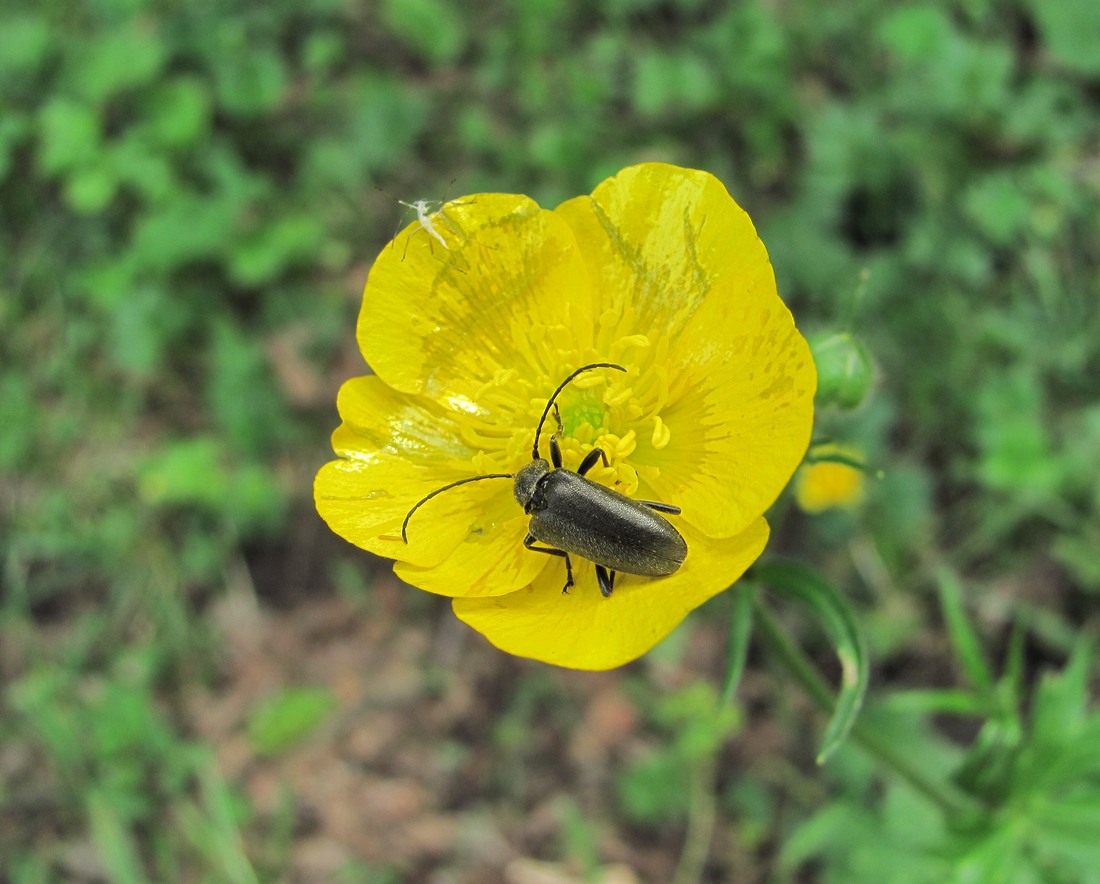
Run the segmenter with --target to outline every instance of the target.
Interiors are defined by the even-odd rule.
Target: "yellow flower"
[[[395,573],[415,587],[452,597],[455,614],[507,652],[577,669],[608,669],[639,657],[669,633],[687,613],[734,582],[763,550],[769,531],[762,514],[789,480],[809,444],[816,374],[806,343],[778,296],[767,253],[748,218],[717,179],[705,173],[652,162],[625,169],[592,192],[547,211],[523,195],[479,194],[453,201],[429,218],[430,229],[415,221],[376,260],[366,285],[357,332],[362,352],[376,374],[347,381],[337,399],[342,422],[332,438],[338,459],[323,466],[314,483],[317,509],[334,531],[364,549],[396,560]],[[610,466],[597,465],[586,477],[636,498],[681,506],[681,516],[667,516],[688,544],[687,560],[671,577],[651,578],[618,574],[613,595],[602,598],[592,564],[573,554],[575,585],[564,595],[565,560],[523,548],[529,522],[507,479],[487,479],[450,489],[425,503],[408,523],[408,544],[401,540],[401,524],[415,503],[447,483],[486,473],[513,474],[530,461],[536,425],[551,393],[575,368],[598,361],[622,364],[628,371],[592,370],[577,377],[559,396],[564,467],[573,470],[595,446],[605,450]],[[544,458],[553,418],[540,439]]]
[[[862,498],[864,486],[864,471],[848,464],[825,459],[803,465],[797,475],[795,483],[795,498],[800,508],[809,513],[816,513],[832,508],[855,507]],[[854,448],[832,444],[814,446],[812,454],[814,459],[838,456],[858,462],[862,462],[862,454]]]

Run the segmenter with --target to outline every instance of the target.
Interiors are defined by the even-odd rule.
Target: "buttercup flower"
[[[862,499],[864,487],[864,471],[845,463],[824,459],[813,463],[808,462],[799,469],[795,482],[795,498],[800,508],[809,513],[817,513],[833,508],[850,508],[858,505]],[[834,444],[814,446],[813,455],[817,458],[836,456],[849,459],[857,463],[862,462],[862,454],[858,449]]]
[[[358,342],[375,375],[348,380],[337,398],[342,423],[332,438],[338,459],[323,466],[314,483],[317,509],[333,530],[363,549],[394,559],[397,575],[417,588],[452,597],[455,614],[504,651],[568,667],[605,670],[635,659],[661,640],[694,608],[730,585],[762,552],[769,533],[763,514],[789,480],[809,445],[816,374],[809,350],[776,290],[771,263],[750,221],[717,179],[706,173],[653,162],[625,169],[587,195],[547,211],[523,195],[479,194],[455,200],[430,217],[435,237],[415,221],[379,256],[369,275],[358,325]],[[672,503],[683,511],[667,517],[687,543],[686,561],[673,575],[657,578],[618,574],[612,596],[601,597],[592,563],[573,553],[574,586],[564,593],[565,561],[524,548],[529,521],[505,477],[464,484],[431,498],[409,519],[406,544],[401,525],[414,504],[448,483],[482,474],[514,474],[531,460],[536,425],[551,393],[574,369],[599,361],[621,364],[627,372],[596,368],[580,375],[558,395],[564,468],[576,470],[585,454],[598,446],[608,457],[586,477],[636,499]],[[540,453],[547,458],[553,417],[541,435]]]

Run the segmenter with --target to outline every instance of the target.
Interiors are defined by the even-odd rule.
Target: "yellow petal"
[[[476,526],[451,551],[447,559],[428,568],[399,562],[395,566],[395,572],[401,579],[421,589],[446,596],[469,598],[481,598],[506,595],[530,584],[547,565],[547,557],[526,549],[523,545],[530,519],[511,495],[509,486],[509,501],[481,511],[482,524],[491,525],[494,530],[483,530]],[[442,523],[438,518],[431,526],[433,531]]]
[[[788,482],[805,454],[811,436],[816,373],[807,343],[795,327],[792,316],[771,289],[744,293],[731,284],[728,292],[715,291],[699,309],[681,336],[681,345],[670,357],[670,371],[680,382],[662,416],[672,432],[670,445],[646,459],[639,454],[638,462],[657,467],[660,472],[650,483],[662,498],[675,501],[684,510],[684,518],[716,537],[739,531],[770,506]]]
[[[569,226],[554,213],[543,209],[527,197],[501,194],[479,194],[450,202],[431,218],[433,227],[445,239],[447,249],[417,223],[407,229],[377,258],[366,284],[358,326],[359,346],[375,372],[397,390],[427,395],[451,407],[478,410],[475,392],[499,371],[518,370],[526,374],[558,370],[539,348],[541,339],[567,336],[577,347],[589,347],[593,332],[590,283]]]
[[[729,536],[742,531],[774,501],[799,464],[809,442],[816,375],[808,347],[777,293],[771,264],[750,220],[712,174],[652,162],[626,169],[596,188],[592,196],[569,201],[555,210],[570,222],[603,302],[596,305],[619,317],[618,335],[644,334],[662,343],[645,354],[654,364],[634,365],[641,377],[656,371],[667,372],[669,394],[655,431],[641,438],[631,460],[656,498],[682,506],[684,519],[712,536]]]
[[[516,510],[511,481],[502,478],[463,486],[444,493],[421,508],[410,524],[408,545],[400,541],[401,524],[415,503],[431,492],[452,481],[473,476],[472,451],[463,444],[452,416],[426,399],[398,394],[376,377],[360,377],[343,384],[337,403],[343,422],[333,436],[333,446],[340,459],[324,465],[314,481],[316,509],[335,532],[356,545],[380,555],[427,565],[440,562],[473,531],[491,537],[498,529],[498,523],[486,521],[485,513],[504,502]]]
[[[457,616],[505,652],[565,667],[588,670],[602,670],[617,667],[641,656],[672,631],[690,611],[732,584],[761,553],[768,537],[768,525],[759,517],[746,531],[734,537],[714,541],[686,525],[678,524],[689,546],[688,556],[680,570],[670,577],[656,579],[617,575],[614,594],[605,600],[599,593],[592,565],[576,556],[573,561],[576,584],[566,595],[561,592],[565,579],[564,562],[547,567],[529,588],[491,599],[456,599],[452,605]]]
[[[579,250],[583,251],[598,299],[597,311],[611,309],[623,315],[630,328],[620,328],[619,335],[638,334],[675,339],[693,313],[704,303],[714,283],[734,272],[748,286],[767,280],[773,293],[775,288],[765,251],[748,216],[735,203],[719,180],[709,173],[660,163],[648,163],[626,168],[600,184],[590,196],[571,199],[554,210],[573,228]]]

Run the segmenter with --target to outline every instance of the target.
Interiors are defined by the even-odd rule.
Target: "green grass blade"
[[[123,884],[145,884],[148,880],[145,874],[143,864],[135,838],[106,795],[94,788],[87,796],[86,805],[92,836],[99,857],[110,880]]]
[[[983,652],[980,640],[965,612],[960,584],[954,572],[946,568],[941,568],[938,573],[937,587],[944,619],[955,650],[972,686],[984,695],[990,695],[994,689],[994,676]]]
[[[834,587],[811,568],[792,562],[776,560],[755,566],[752,576],[784,596],[798,602],[810,610],[832,641],[842,667],[842,681],[818,756],[818,762],[823,763],[843,742],[854,723],[863,702],[869,677],[869,669],[865,645],[852,608]]]

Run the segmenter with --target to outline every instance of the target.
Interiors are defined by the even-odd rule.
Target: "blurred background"
[[[312,475],[330,457],[339,383],[366,370],[353,337],[360,295],[371,260],[410,216],[396,200],[443,199],[480,191],[522,192],[551,207],[633,162],[659,159],[716,173],[757,223],[783,293],[804,331],[854,334],[875,364],[874,388],[858,410],[822,409],[818,432],[855,447],[882,475],[846,506],[811,515],[781,499],[770,546],[825,573],[859,611],[874,671],[871,695],[961,684],[934,577],[946,569],[994,669],[1011,647],[1015,682],[1025,687],[1099,631],[1100,568],[1100,5],[1090,0],[852,0],[519,0],[462,4],[431,0],[3,2],[0,22],[0,881],[172,881],[511,882],[707,880],[949,880],[917,848],[944,832],[910,792],[891,790],[855,748],[815,768],[822,718],[757,648],[700,780],[699,735],[724,674],[730,594],[711,601],[647,658],[611,674],[570,673],[504,656],[453,619],[447,601],[401,586],[385,564],[333,537],[311,506]],[[932,714],[898,734],[943,767],[975,739],[981,720]],[[782,616],[830,676],[834,655],[812,622]]]

